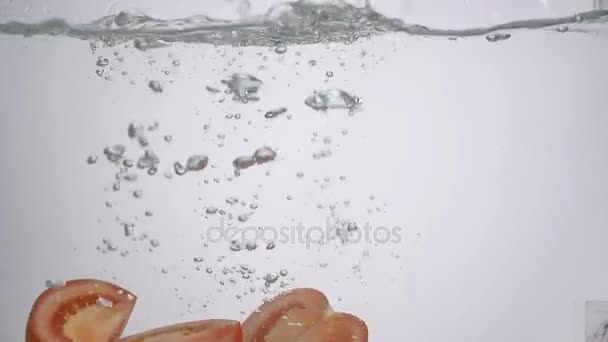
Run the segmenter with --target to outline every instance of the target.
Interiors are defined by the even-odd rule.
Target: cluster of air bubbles
[[[110,162],[117,163],[120,161],[124,154],[126,150],[127,149],[123,146],[125,145],[116,144],[114,145],[108,146],[104,148],[103,152],[106,157]]]
[[[147,169],[149,174],[150,172],[151,174],[151,170],[155,170],[152,172],[155,173],[160,163],[160,160],[154,152],[150,149],[146,149],[143,154],[138,159],[137,164],[137,168],[142,169]]]

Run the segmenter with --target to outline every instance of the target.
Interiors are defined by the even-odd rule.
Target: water
[[[602,293],[603,282],[577,264],[595,265],[587,254],[559,240],[562,235],[582,246],[594,244],[570,232],[584,231],[598,243],[593,250],[602,255],[603,229],[586,230],[586,224],[601,228],[602,204],[606,124],[602,110],[601,80],[605,79],[605,11],[591,11],[562,18],[520,21],[486,28],[443,30],[395,20],[373,10],[335,2],[325,4],[297,3],[276,5],[267,15],[230,22],[198,16],[162,21],[137,12],[122,12],[88,23],[69,23],[60,18],[36,24],[0,23],[0,43],[6,56],[3,100],[6,116],[2,142],[21,151],[7,157],[3,187],[10,196],[2,215],[10,260],[19,260],[32,276],[9,271],[7,277],[19,302],[14,308],[23,317],[35,291],[29,278],[93,276],[123,284],[138,293],[138,312],[158,312],[154,319],[137,313],[129,324],[135,330],[202,317],[235,317],[254,308],[264,298],[291,287],[317,287],[326,291],[335,307],[362,316],[368,323],[375,340],[464,340],[478,334],[495,341],[522,340],[516,331],[542,341],[573,335],[560,313],[588,293]],[[514,328],[497,337],[477,329],[506,321]],[[221,231],[237,235],[217,238]],[[527,329],[527,321],[535,322],[535,330]],[[566,258],[554,251],[571,251]]]
[[[497,31],[539,28],[573,26],[606,22],[608,10],[594,10],[560,18],[521,20],[488,27],[470,28],[457,30],[431,28],[418,24],[410,24],[383,15],[370,7],[359,7],[340,1],[331,1],[319,3],[300,0],[292,3],[280,3],[274,6],[264,15],[234,22],[218,20],[201,15],[180,19],[168,20],[156,19],[139,12],[121,12],[103,17],[87,24],[71,24],[62,19],[53,19],[33,24],[17,22],[0,23],[0,32],[27,36],[40,35],[63,35],[82,39],[101,38],[107,44],[114,46],[122,42],[133,40],[135,49],[146,51],[153,48],[165,47],[174,42],[203,43],[218,45],[259,46],[274,46],[278,54],[286,53],[285,45],[327,43],[334,42],[351,43],[360,39],[389,32],[401,32],[413,35],[449,37],[465,37],[492,34]],[[158,92],[162,91],[162,86],[156,81],[149,81],[150,88]],[[234,82],[243,75],[233,75],[226,83]],[[255,79],[250,79],[254,85],[258,83]]]

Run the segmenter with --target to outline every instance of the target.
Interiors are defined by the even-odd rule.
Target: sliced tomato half
[[[64,285],[45,290],[37,299],[33,305],[26,327],[26,342],[69,342],[73,341],[100,342],[116,341],[120,336],[136,302],[136,296],[130,292],[116,285],[103,281],[91,279],[68,280]]]
[[[240,322],[229,320],[215,319],[213,320],[207,320],[184,323],[164,327],[152,330],[121,339],[119,342],[242,342],[242,330]]]
[[[247,318],[243,324],[244,342],[323,342],[327,341],[336,342],[350,341],[367,342],[367,328],[364,322],[352,315],[334,312],[324,294],[317,290],[311,289],[296,289],[281,294],[266,302]]]

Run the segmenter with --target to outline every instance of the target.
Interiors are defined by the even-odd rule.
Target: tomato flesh
[[[349,314],[332,312],[323,320],[314,325],[295,341],[300,342],[368,342],[368,330],[366,324],[358,318]]]
[[[119,342],[214,342],[242,342],[242,331],[240,322],[228,320],[215,319],[178,324],[152,330],[145,332],[119,340]]]

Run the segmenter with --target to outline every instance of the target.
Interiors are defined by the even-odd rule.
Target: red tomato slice
[[[100,342],[116,341],[122,332],[136,302],[136,296],[126,290],[108,282],[90,279],[70,280],[62,286],[45,290],[36,300],[31,310],[26,329],[26,342],[69,342],[73,341]]]
[[[368,338],[368,332],[366,324],[355,316],[348,314],[334,312],[324,294],[314,289],[296,289],[279,295],[265,303],[247,318],[243,324],[244,342],[344,342],[348,341],[367,342]]]
[[[118,342],[242,342],[242,331],[240,322],[228,320],[214,319],[216,320],[207,320],[178,324],[152,330],[122,339]]]

